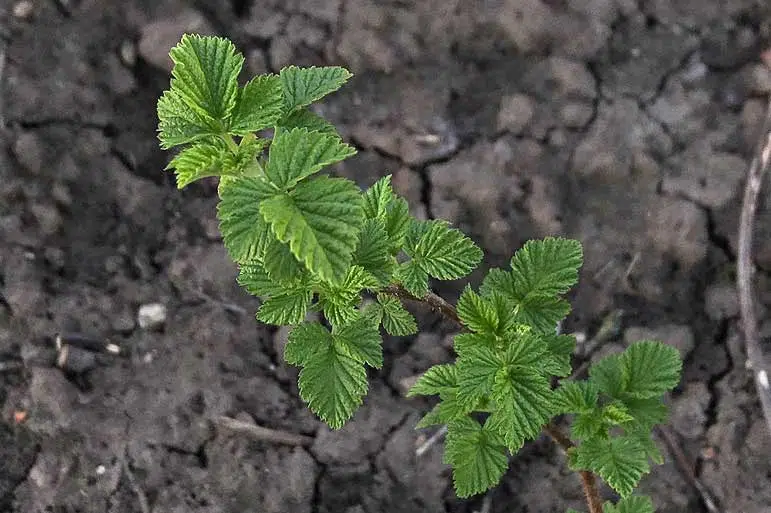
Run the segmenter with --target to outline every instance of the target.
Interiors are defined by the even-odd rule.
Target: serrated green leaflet
[[[624,376],[622,359],[620,354],[613,354],[603,358],[592,365],[589,370],[590,381],[597,385],[602,392],[613,398],[621,398],[625,389],[626,384]]]
[[[672,389],[679,383],[682,366],[682,362],[676,349],[658,342],[650,341],[635,342],[623,352],[621,359],[625,380],[624,395],[640,399],[656,397]]]
[[[333,336],[346,351],[349,355],[358,361],[377,369],[381,368],[383,363],[382,344],[382,339],[379,332],[377,324],[373,322],[369,317],[362,316],[352,322],[333,331]]]
[[[399,300],[391,296],[383,294],[378,294],[377,299],[382,309],[382,323],[385,330],[390,334],[396,336],[404,336],[413,334],[417,332],[417,325],[415,319],[410,312],[407,311]]]
[[[599,397],[599,389],[594,383],[583,381],[563,381],[555,391],[554,400],[558,413],[592,413],[597,405]]]
[[[325,166],[338,162],[355,154],[356,150],[352,147],[342,142],[337,136],[318,132],[310,132],[304,128],[296,128],[288,131],[283,130],[276,134],[269,152],[269,160],[265,171],[268,178],[277,188],[287,190],[305,178],[319,171]]]
[[[396,260],[390,253],[388,237],[382,219],[366,219],[359,234],[359,241],[353,256],[353,263],[361,266],[378,279],[385,286],[391,282],[396,268]]]
[[[314,355],[303,368],[299,377],[299,388],[301,398],[308,403],[311,410],[333,429],[340,429],[361,404],[368,388],[365,368],[363,364],[342,352],[334,345]]]
[[[628,497],[641,479],[650,469],[647,456],[643,447],[638,441],[632,438],[619,436],[608,439],[596,437],[588,439],[575,449],[574,462],[577,468],[589,470],[595,472],[622,497]]]
[[[471,240],[458,230],[450,227],[446,221],[439,220],[419,221],[413,220],[407,232],[404,250],[411,257],[415,264],[432,277],[443,280],[451,280],[461,278],[467,274],[481,262],[482,252]]]
[[[475,420],[468,418],[449,423],[445,447],[445,461],[453,466],[453,479],[456,492],[459,497],[466,497],[483,492],[498,483],[508,466],[508,460],[505,447],[501,444],[499,438],[487,426],[483,427]]]
[[[425,296],[428,292],[428,275],[414,260],[410,260],[399,265],[395,274],[395,278],[401,283],[407,291],[416,297],[421,298]]]
[[[407,397],[412,397],[418,395],[430,395],[439,394],[449,389],[455,389],[457,386],[457,366],[448,364],[440,364],[432,367],[423,374],[408,392]]]
[[[540,335],[547,345],[549,354],[549,361],[544,362],[543,368],[552,374],[558,377],[565,377],[570,375],[572,371],[571,358],[576,346],[576,338],[572,335],[559,335],[552,333]]]
[[[279,120],[278,127],[282,130],[291,130],[297,128],[304,128],[310,131],[314,131],[340,137],[334,126],[320,116],[304,108],[293,111]]]
[[[292,325],[301,323],[303,321],[311,303],[313,295],[311,290],[307,290],[300,288],[296,288],[279,295],[273,296],[265,300],[258,310],[257,315],[257,319],[262,322],[269,324],[282,325]]]
[[[327,350],[333,345],[334,341],[332,335],[327,328],[317,322],[305,322],[296,326],[290,331],[287,343],[284,350],[284,357],[288,364],[299,366],[305,366],[313,359],[316,353]]]
[[[285,286],[272,280],[269,276],[263,265],[261,260],[253,260],[239,265],[239,274],[237,280],[239,284],[247,290],[250,294],[261,297],[278,295],[285,292]]]
[[[285,111],[289,112],[298,107],[306,106],[339,89],[353,75],[342,67],[312,67],[302,68],[294,66],[290,66],[281,70],[280,74],[284,95]]]
[[[462,407],[470,411],[474,410],[481,399],[487,396],[492,392],[496,374],[505,366],[492,349],[482,346],[477,346],[466,351],[457,359],[458,385],[458,400]]]
[[[391,174],[381,178],[365,191],[364,196],[364,212],[368,219],[383,219],[386,214],[388,206],[392,203],[394,196],[391,184]]]
[[[214,122],[191,108],[188,104],[184,102],[176,91],[168,90],[162,95],[157,104],[157,112],[159,120],[158,133],[161,149],[168,149],[178,145],[200,141],[210,140],[219,135],[218,127],[214,126]]]
[[[469,413],[467,409],[461,407],[457,400],[457,396],[453,390],[448,390],[443,393],[442,400],[427,414],[416,424],[416,429],[421,429],[435,425],[444,424],[461,419],[466,418]]]
[[[333,284],[325,283],[320,284],[318,305],[323,311],[328,320],[334,325],[344,325],[354,320],[358,314],[356,307],[361,299],[361,291],[377,286],[377,281],[362,267],[355,265],[350,267],[346,276],[342,282]]]
[[[578,280],[578,271],[582,264],[583,258],[581,244],[575,240],[549,237],[543,240],[528,241],[521,249],[516,252],[510,263],[512,270],[513,286],[519,297],[523,298],[531,294],[546,295],[556,295],[566,293]]]
[[[658,424],[663,423],[666,419],[668,410],[661,397],[653,397],[644,399],[626,398],[622,401],[637,425],[641,430],[648,431]]]
[[[182,41],[169,52],[173,63],[171,88],[178,93],[180,98],[199,114],[207,116],[221,124],[224,130],[226,126],[226,121],[235,107],[238,90],[237,79],[242,67],[244,59],[229,40],[219,37],[191,35],[182,36]]]
[[[402,248],[410,222],[409,206],[404,198],[395,197],[386,210],[385,217],[385,226],[389,239],[392,254],[395,254]]]
[[[295,257],[304,263],[305,267],[325,281],[337,282],[345,277],[358,241],[358,233],[363,222],[362,199],[358,187],[349,180],[322,176],[301,183],[292,191],[274,196],[260,203],[259,211],[270,225],[274,234],[281,240],[288,243]]]
[[[240,263],[262,258],[267,244],[272,238],[268,225],[259,210],[260,201],[273,196],[276,192],[272,185],[263,179],[255,177],[241,177],[237,178],[223,177],[220,182],[219,193],[221,200],[216,209],[224,244],[233,260]]]
[[[274,125],[282,115],[283,104],[282,87],[280,79],[277,75],[268,74],[258,76],[251,80],[239,91],[228,132],[239,135],[246,135]]]
[[[502,330],[499,330],[500,324],[499,312],[492,304],[476,294],[468,285],[464,290],[459,299],[456,307],[459,316],[464,325],[472,331],[476,332],[492,334],[500,334]]]
[[[264,267],[268,275],[274,282],[286,285],[294,284],[304,276],[305,270],[300,262],[295,258],[287,244],[281,242],[274,238],[269,238],[265,246],[264,263]]]
[[[607,501],[603,506],[603,513],[656,513],[651,499],[649,497],[637,496],[631,496],[622,499],[615,505]]]
[[[218,176],[223,173],[223,162],[226,152],[224,147],[211,144],[198,144],[183,150],[171,160],[166,169],[173,169],[175,173],[177,182],[177,187],[181,189],[193,182],[202,178]]]

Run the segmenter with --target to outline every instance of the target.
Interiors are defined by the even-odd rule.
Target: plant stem
[[[400,285],[390,285],[382,291],[401,300],[405,299],[424,303],[429,305],[434,310],[439,312],[445,317],[462,327],[462,323],[455,307],[438,295],[430,291],[422,298],[412,294]],[[589,471],[579,471],[583,489],[590,513],[602,513],[602,502],[598,490],[595,475]],[[576,445],[553,423],[549,423],[544,428],[544,432],[550,436],[566,453]]]

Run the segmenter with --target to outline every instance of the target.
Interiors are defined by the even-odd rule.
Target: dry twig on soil
[[[758,204],[758,198],[763,182],[764,175],[771,160],[771,96],[769,98],[766,115],[758,144],[747,174],[739,228],[737,266],[737,286],[740,304],[742,329],[744,333],[747,355],[747,367],[754,371],[755,385],[770,434],[771,432],[771,388],[769,384],[769,368],[759,343],[760,335],[755,306],[755,296],[752,281],[755,269],[752,260],[752,245],[755,216]]]
[[[219,416],[214,419],[214,423],[218,426],[233,432],[247,435],[257,440],[292,446],[308,446],[312,444],[314,439],[311,437],[267,428],[254,424],[223,416]]]

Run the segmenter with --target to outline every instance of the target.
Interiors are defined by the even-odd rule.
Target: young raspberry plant
[[[567,452],[569,466],[580,474],[590,513],[653,513],[651,499],[632,494],[642,477],[661,456],[652,440],[652,428],[668,416],[662,397],[678,384],[682,363],[676,350],[656,341],[641,341],[592,365],[587,380],[570,379],[574,337],[555,333],[555,327],[569,314],[571,305],[562,296],[576,284],[583,257],[580,242],[556,237],[527,242],[511,259],[510,269],[491,269],[476,292],[467,285],[455,307],[429,290],[429,279],[458,280],[481,264],[483,253],[473,241],[443,220],[418,220],[410,215],[407,202],[394,193],[388,175],[364,191],[348,179],[318,174],[323,168],[352,156],[356,150],[344,142],[333,126],[309,109],[310,104],[339,89],[352,75],[342,67],[286,67],[277,74],[259,75],[241,87],[237,80],[245,58],[224,38],[187,35],[169,52],[174,64],[170,88],[158,101],[160,147],[182,147],[169,164],[180,188],[204,177],[219,177],[218,219],[224,244],[239,268],[238,283],[262,301],[256,318],[263,323],[292,326],[284,356],[288,363],[300,367],[298,391],[311,410],[332,428],[339,428],[354,415],[368,389],[367,367],[380,368],[383,362],[381,329],[393,336],[416,334],[416,321],[403,305],[404,300],[422,301],[462,327],[453,340],[457,361],[432,366],[416,383],[408,395],[439,395],[439,402],[416,426],[447,425],[445,460],[452,466],[455,489],[460,498],[482,493],[498,483],[508,467],[509,457],[545,431]],[[595,477],[599,476],[622,497],[617,503],[601,501]],[[554,422],[565,414],[572,417],[569,437]],[[322,312],[325,322],[306,321],[308,311]]]

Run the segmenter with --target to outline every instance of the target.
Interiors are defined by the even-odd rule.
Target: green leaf
[[[536,438],[553,414],[553,393],[546,378],[535,370],[523,367],[503,369],[497,373],[492,393],[496,408],[489,417],[490,428],[496,431],[504,440],[507,447],[512,451],[518,450],[523,444],[525,440]]]
[[[599,388],[593,383],[586,381],[563,381],[555,391],[555,402],[558,413],[590,413],[594,411],[597,406],[599,398]]]
[[[296,128],[289,131],[281,131],[275,135],[269,151],[269,160],[265,171],[268,178],[278,188],[286,190],[291,188],[301,180],[319,171],[325,166],[338,162],[355,154],[356,150],[352,147],[342,142],[338,136],[316,132],[310,132],[304,128]]]
[[[598,436],[603,437],[607,436],[608,425],[603,417],[600,407],[596,407],[584,413],[577,414],[571,425],[571,434],[573,438],[578,440],[594,438]]]
[[[440,364],[429,368],[418,380],[407,393],[407,397],[413,397],[417,395],[429,395],[440,394],[449,390],[457,389],[457,366],[450,364]]]
[[[166,170],[174,169],[177,181],[177,187],[180,189],[193,182],[202,178],[218,176],[223,173],[223,161],[226,151],[221,145],[205,144],[197,144],[188,148],[184,149],[172,159],[166,167]]]
[[[279,129],[289,131],[296,128],[304,128],[311,132],[319,132],[340,137],[334,126],[322,117],[304,108],[293,111],[279,120],[278,125]]]
[[[353,321],[358,315],[356,308],[361,299],[361,293],[363,289],[369,289],[377,286],[378,284],[374,277],[360,266],[351,266],[342,282],[333,284],[325,283],[320,284],[318,307],[322,308],[327,319],[334,325],[342,325]]]
[[[650,470],[646,453],[642,445],[634,438],[620,436],[607,439],[597,437],[588,439],[574,449],[574,463],[577,469],[583,469],[595,472],[618,493],[623,497],[628,497],[638,484],[642,476]]]
[[[603,513],[655,513],[655,509],[650,498],[646,496],[629,496],[629,497],[622,499],[615,505],[607,501],[603,506]]]
[[[349,180],[322,176],[300,183],[293,191],[275,196],[260,203],[259,211],[270,225],[274,234],[283,242],[288,242],[293,254],[310,270],[326,281],[334,283],[344,278],[349,268],[358,239],[358,234],[363,221],[362,198],[357,186]]]
[[[308,403],[311,410],[333,429],[340,429],[361,404],[368,387],[365,367],[363,363],[354,358],[336,344],[333,344],[312,356],[305,365],[299,375],[299,388],[301,398]]]
[[[285,286],[271,279],[261,261],[257,260],[246,262],[239,265],[239,274],[237,280],[239,284],[243,287],[251,294],[260,297],[280,295],[286,291]]]
[[[276,75],[269,74],[258,76],[249,81],[239,92],[229,128],[230,133],[243,136],[266,128],[275,124],[282,115],[283,103],[281,79]]]
[[[582,248],[579,241],[560,238],[553,238],[549,237],[542,240],[530,240],[519,250],[515,254],[511,261],[513,284],[519,300],[533,294],[540,295],[553,296],[565,293],[578,282],[578,271],[583,262]]]
[[[381,219],[366,219],[359,233],[359,240],[353,256],[353,263],[361,266],[378,279],[384,285],[390,283],[396,268],[396,262],[389,252],[388,237]]]
[[[573,335],[558,335],[554,333],[541,335],[541,338],[546,342],[548,349],[549,357],[548,361],[544,363],[544,368],[548,370],[551,374],[560,377],[565,377],[570,375],[572,371],[571,358],[575,350],[576,340]]]
[[[427,414],[416,424],[416,429],[420,429],[436,425],[445,424],[468,417],[469,411],[461,407],[457,400],[456,394],[450,390],[443,393],[442,400]]]
[[[377,299],[382,308],[382,321],[384,329],[390,334],[396,336],[404,336],[413,334],[417,332],[417,325],[415,319],[412,314],[405,309],[400,300],[391,296],[383,294],[378,294]]]
[[[602,392],[613,398],[622,398],[626,386],[626,382],[623,369],[624,367],[621,354],[614,354],[605,357],[594,363],[589,370],[590,381],[596,384]]]
[[[455,352],[460,356],[461,356],[478,347],[493,349],[497,348],[497,338],[488,334],[470,333],[461,333],[454,336],[453,343]]]
[[[353,75],[342,67],[310,67],[302,68],[294,66],[289,66],[281,70],[280,75],[283,87],[283,92],[286,112],[290,112],[296,108],[308,105],[337,90]]]
[[[493,389],[496,373],[503,368],[504,364],[491,349],[481,346],[477,346],[466,351],[457,359],[458,385],[458,400],[462,407],[470,411],[474,410],[479,401],[490,394]]]
[[[410,260],[399,265],[396,272],[395,277],[404,287],[409,293],[419,298],[424,297],[428,292],[428,275],[420,266],[416,264],[414,260]]]
[[[224,244],[233,260],[240,263],[262,258],[267,244],[273,237],[268,226],[259,209],[260,202],[276,194],[274,187],[263,179],[256,177],[223,177],[220,182],[219,193],[221,200],[217,208],[217,212]]]
[[[499,327],[500,324],[499,313],[493,305],[477,294],[467,285],[460,297],[457,304],[457,311],[460,318],[464,325],[469,329],[474,332],[493,334],[500,334]]]
[[[223,168],[229,171],[225,174],[238,176],[241,175],[252,176],[261,175],[259,167],[255,165],[258,156],[269,142],[269,139],[258,138],[253,134],[248,134],[241,139],[236,153],[226,152],[223,162]]]
[[[364,212],[368,219],[380,219],[385,218],[387,210],[394,198],[391,182],[392,176],[388,175],[381,178],[366,190],[364,194]]]
[[[536,333],[530,330],[521,330],[510,334],[510,340],[507,340],[507,345],[505,349],[504,360],[507,365],[512,368],[519,368],[537,371],[544,376],[539,367],[548,351],[548,347],[543,339]]]
[[[486,491],[498,483],[508,467],[508,460],[505,448],[499,441],[497,436],[486,427],[482,427],[477,421],[468,418],[449,423],[445,447],[445,461],[453,466],[453,479],[456,492],[458,496],[463,498]]]
[[[603,420],[610,426],[616,426],[629,423],[635,419],[632,417],[624,404],[618,401],[615,401],[603,407],[601,413]]]
[[[157,114],[159,119],[158,136],[162,149],[168,149],[178,145],[203,141],[207,143],[212,143],[215,137],[219,135],[219,131],[212,120],[196,111],[184,102],[176,90],[168,90],[160,97],[157,106]]]
[[[466,275],[480,263],[482,258],[482,252],[471,240],[458,230],[450,227],[446,221],[439,220],[419,221],[413,220],[408,230],[404,250],[421,269],[430,276],[443,280],[451,280],[460,278]]]
[[[395,197],[386,210],[385,217],[385,227],[388,234],[390,246],[392,254],[396,254],[403,246],[410,223],[411,218],[407,201],[403,198]]]
[[[623,401],[629,413],[641,430],[649,431],[656,425],[664,422],[667,418],[668,410],[661,397],[655,397],[646,399],[626,398]]]
[[[659,396],[675,387],[679,383],[682,364],[678,351],[673,347],[654,341],[642,341],[631,344],[622,354],[621,359],[626,386],[623,394],[634,398],[645,399]]]
[[[376,323],[372,322],[372,319],[362,316],[351,323],[333,331],[333,336],[340,346],[344,348],[347,355],[358,361],[376,369],[380,369],[383,363],[382,340]]]
[[[544,334],[555,333],[557,323],[565,318],[571,311],[570,305],[567,301],[553,296],[530,295],[518,303],[515,309],[515,318],[518,322],[529,325]]]
[[[257,319],[264,323],[278,325],[293,325],[301,323],[304,319],[313,297],[312,291],[300,288],[295,288],[285,293],[271,297],[264,301],[257,312]]]
[[[302,265],[293,255],[288,245],[279,241],[274,238],[269,238],[265,246],[264,263],[264,267],[270,279],[277,283],[284,284],[294,284],[304,276],[305,270]]]
[[[242,67],[244,60],[231,41],[225,38],[184,34],[178,45],[171,49],[170,56],[174,64],[172,72],[171,89],[177,93],[181,99],[197,112],[221,123],[224,128],[228,119],[236,104],[238,89],[237,79]]]
[[[305,366],[314,358],[317,353],[327,350],[333,346],[334,340],[330,331],[318,322],[304,322],[292,328],[289,334],[287,343],[284,350],[284,357],[288,364],[299,366]]]

